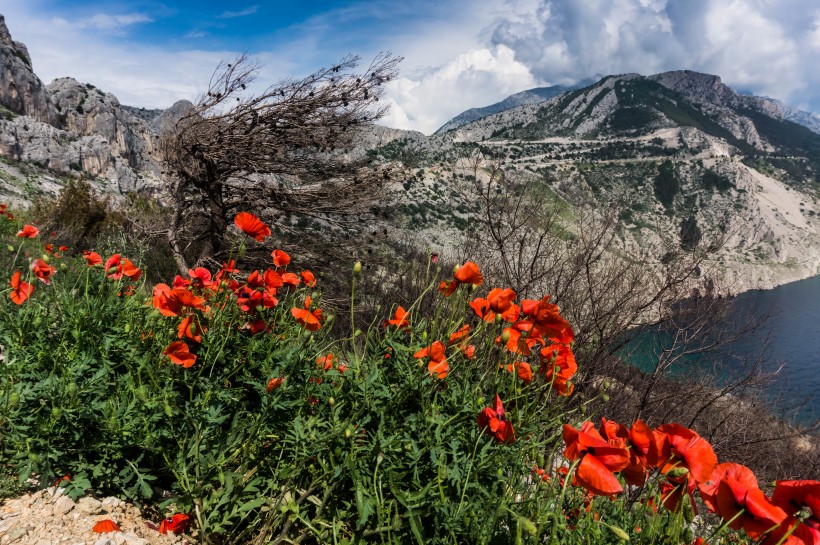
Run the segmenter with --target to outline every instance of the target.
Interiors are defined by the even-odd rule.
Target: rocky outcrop
[[[47,93],[41,81],[33,72],[31,59],[27,49],[23,43],[13,41],[5,22],[4,16],[0,14],[0,106],[16,114],[28,116],[43,123],[56,124],[56,119]]]

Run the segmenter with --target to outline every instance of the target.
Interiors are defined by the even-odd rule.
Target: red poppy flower
[[[661,467],[661,471],[665,474],[674,468],[683,467],[687,468],[691,477],[699,484],[709,480],[717,464],[717,458],[710,444],[694,431],[678,424],[673,424],[660,425],[655,431],[655,437],[658,444],[658,463]]]
[[[440,379],[445,379],[449,371],[449,366],[445,356],[445,345],[439,341],[435,341],[431,346],[421,349],[414,354],[414,358],[420,359],[429,357],[428,370],[431,376],[435,375]]]
[[[640,421],[636,422],[637,427],[633,425],[634,433],[625,426],[602,417],[602,424],[600,428],[600,433],[605,440],[612,445],[629,448],[629,465],[620,472],[629,485],[640,486],[646,481],[646,458],[642,449],[645,442],[643,433],[647,432],[652,433],[647,426]],[[642,444],[638,446],[634,443],[633,436]]]
[[[283,383],[285,379],[284,377],[275,377],[271,378],[267,385],[266,390],[269,394],[273,390],[279,388]]]
[[[391,325],[395,326],[399,329],[410,330],[410,324],[407,318],[408,314],[402,306],[398,306],[398,307],[394,313],[393,319],[389,319],[384,321],[384,326],[387,327]]]
[[[468,284],[479,285],[483,283],[483,277],[477,264],[473,262],[467,262],[455,272],[454,277],[460,284]]]
[[[311,271],[307,270],[300,272],[300,275],[304,284],[308,287],[312,287],[316,286],[316,281],[315,277]]]
[[[290,256],[285,252],[276,248],[271,254],[273,261],[274,266],[278,268],[286,267],[291,261]]]
[[[191,278],[191,285],[197,288],[209,288],[213,283],[211,272],[207,269],[203,267],[198,267],[193,269],[190,269],[188,273]]]
[[[51,278],[56,271],[56,268],[50,265],[41,259],[34,259],[32,262],[30,267],[35,276],[42,282],[48,286],[51,282]]]
[[[281,276],[283,283],[295,288],[297,286],[301,283],[300,277],[293,273],[289,272],[284,272]]]
[[[165,284],[157,284],[153,290],[153,306],[158,309],[160,313],[166,316],[178,316],[185,312],[187,307],[205,310],[205,299],[197,296],[186,289],[180,288],[176,288],[172,289]]]
[[[47,253],[51,253],[54,251],[54,247],[53,244],[49,243],[47,244],[46,244],[44,248]]]
[[[24,281],[21,281],[21,275],[20,271],[15,271],[10,281],[10,285],[12,289],[10,296],[11,299],[15,304],[20,305],[34,292],[34,286]]]
[[[92,529],[94,532],[99,533],[120,532],[120,528],[115,522],[109,519],[105,519],[96,523]]]
[[[256,288],[260,288],[265,286],[265,282],[264,277],[258,270],[254,270],[248,277],[246,282],[249,287]]]
[[[163,353],[168,356],[174,364],[181,365],[186,368],[193,366],[197,358],[197,355],[191,353],[187,344],[182,341],[175,341],[168,345]]]
[[[447,281],[442,281],[439,286],[439,290],[445,297],[449,297],[455,290],[459,284],[457,281],[453,280],[448,283]]]
[[[176,513],[172,517],[164,519],[159,526],[159,533],[166,534],[169,532],[176,534],[182,534],[190,523],[190,517],[186,514]]]
[[[328,371],[333,368],[333,359],[334,357],[332,353],[328,353],[327,355],[318,357],[317,360],[317,365],[325,371]]]
[[[530,364],[527,362],[520,361],[512,364],[508,364],[502,368],[509,372],[516,372],[517,375],[524,383],[529,384],[533,379],[533,375]]]
[[[271,235],[271,231],[269,227],[260,220],[256,215],[246,212],[240,212],[235,218],[234,222],[236,226],[246,234],[259,242],[264,242],[265,238]]]
[[[540,300],[523,300],[521,304],[521,311],[531,319],[534,324],[534,329],[540,335],[550,339],[554,342],[559,343],[567,344],[571,343],[574,337],[574,333],[568,323],[560,314],[557,305],[549,303],[549,296],[546,296]]]
[[[70,249],[68,246],[62,245],[58,247],[59,251],[64,252],[69,250]]]
[[[37,237],[39,233],[39,229],[34,226],[26,224],[21,230],[17,232],[16,236],[22,238],[33,238]]]
[[[183,337],[198,343],[202,341],[202,333],[206,332],[194,315],[187,315],[180,323],[178,327],[178,338],[182,339]]]
[[[772,498],[772,502],[786,511],[792,517],[805,508],[811,512],[805,523],[815,529],[820,530],[820,481],[812,480],[784,480],[776,481]]]
[[[92,251],[83,251],[83,256],[86,261],[88,266],[91,267],[102,264],[102,260],[101,256],[97,253]]]
[[[267,269],[264,274],[264,282],[266,289],[271,290],[275,294],[278,288],[282,287],[284,283],[282,277],[279,273],[272,269]]]
[[[513,425],[506,419],[502,401],[497,393],[496,395],[494,407],[485,407],[479,414],[476,421],[478,426],[483,429],[485,434],[491,435],[500,443],[512,443],[515,439]]]
[[[310,312],[311,301],[311,297],[307,296],[303,308],[294,307],[290,310],[293,316],[299,324],[309,331],[317,331],[321,326],[322,311],[318,308]]]
[[[582,457],[576,471],[575,478],[579,484],[593,494],[609,496],[623,492],[623,488],[613,473],[622,470],[629,466],[629,454],[626,448],[611,445],[600,435],[591,422],[585,422],[579,431],[568,425],[563,426],[563,438],[566,445],[565,456],[569,461],[574,461]]]
[[[124,276],[135,282],[141,278],[142,270],[135,266],[131,261],[127,259],[123,259],[122,268],[122,276]]]
[[[736,530],[742,529],[753,539],[761,536],[779,526],[787,517],[786,512],[768,500],[765,495],[758,487],[757,481],[752,471],[746,467],[735,463],[724,463],[717,466],[709,479],[699,486],[702,499],[712,511],[716,513],[726,521],[730,521],[729,527]]]
[[[545,375],[547,381],[552,383],[552,388],[560,395],[567,396],[572,393],[574,386],[570,381],[577,372],[577,364],[572,350],[570,346],[565,344],[553,344],[540,349],[540,354],[541,370]]]

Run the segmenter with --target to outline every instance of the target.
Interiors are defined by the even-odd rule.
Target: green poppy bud
[[[602,384],[602,389],[604,390],[608,390],[611,386],[611,382],[608,380],[604,380]]]
[[[61,271],[65,271],[69,268],[68,267],[65,263],[61,263],[60,265],[60,269]]]
[[[53,407],[52,410],[52,416],[55,420],[60,418],[62,414],[62,410],[58,407]]]
[[[335,398],[331,396],[331,397],[328,398],[328,403],[331,407],[335,405],[336,401]]]
[[[683,535],[683,539],[685,543],[690,543],[694,542],[696,537],[693,530],[689,527],[688,526],[684,528]]]
[[[72,396],[76,395],[78,388],[76,383],[72,382],[68,384],[67,383],[66,389],[67,393],[71,396]]]
[[[477,405],[479,406],[483,406],[485,402],[485,398],[483,396],[479,396],[476,400]]]
[[[606,403],[607,402],[610,400],[610,396],[608,394],[604,393],[601,396],[602,401]]]
[[[508,342],[510,338],[510,334],[509,330],[504,330],[506,331],[503,331],[500,337],[502,343],[506,343]]]
[[[350,438],[352,436],[353,432],[353,430],[349,427],[345,429],[344,434],[346,438]]]
[[[129,333],[131,329],[131,325],[130,323],[126,323],[124,327],[124,329],[125,333]]]
[[[503,322],[503,318],[501,314],[496,314],[494,318],[495,323],[498,324],[502,323]]]
[[[521,525],[522,529],[532,536],[535,536],[537,533],[537,528],[535,524],[530,520],[526,518],[522,517],[518,519],[518,523]]]
[[[620,528],[615,526],[607,525],[610,530],[620,539],[624,541],[629,541],[629,535],[624,530]]]
[[[10,252],[14,252],[15,250],[15,248],[13,246],[9,245],[7,245],[7,250]]]
[[[361,335],[362,333],[362,331],[360,329],[356,329],[354,333],[354,337],[357,337]]]
[[[695,512],[690,500],[687,496],[683,503],[683,515],[685,520],[689,523],[693,522],[695,516]]]
[[[44,253],[41,257],[42,261],[43,261],[48,264],[50,261],[50,257],[48,254]]]
[[[667,476],[674,479],[678,479],[687,476],[689,473],[689,469],[685,467],[676,467],[667,472]]]
[[[408,443],[404,445],[404,450],[409,452],[410,451],[412,450],[412,444]]]
[[[353,272],[354,276],[358,276],[361,272],[362,265],[360,261],[356,261],[354,264],[353,268]]]

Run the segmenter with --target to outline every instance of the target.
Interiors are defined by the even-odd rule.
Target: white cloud
[[[391,105],[391,110],[381,123],[391,127],[413,129],[429,134],[436,130],[446,121],[470,107],[490,104],[518,91],[534,86],[536,82],[526,66],[515,60],[513,50],[502,45],[489,49],[474,50],[462,54],[444,65],[417,74],[400,77],[388,85],[385,96]]]
[[[254,5],[249,7],[242,10],[236,11],[226,11],[222,13],[219,17],[224,19],[242,17],[254,14],[258,11],[259,7],[258,5]]]

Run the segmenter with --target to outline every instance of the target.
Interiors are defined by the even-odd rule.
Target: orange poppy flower
[[[271,231],[269,227],[259,219],[256,215],[246,212],[239,212],[234,220],[235,225],[246,234],[259,242],[264,242],[265,238],[271,235]]]
[[[165,284],[157,284],[153,289],[153,306],[158,309],[160,313],[166,316],[178,316],[185,312],[187,307],[201,310],[205,310],[205,299],[201,298],[184,288],[176,288],[172,289]]]
[[[34,292],[34,286],[24,281],[21,281],[21,275],[20,271],[15,271],[10,281],[10,285],[12,289],[10,296],[11,299],[15,304],[20,305]]]
[[[629,466],[629,454],[626,448],[611,445],[600,435],[591,422],[585,422],[579,431],[568,425],[563,426],[563,437],[566,447],[564,454],[568,460],[573,461],[582,458],[574,477],[580,485],[593,494],[608,496],[621,493],[623,489],[613,472],[621,471]]]
[[[810,527],[820,530],[820,481],[814,480],[783,480],[776,481],[772,498],[772,502],[782,508],[790,515],[795,516],[802,508],[808,508],[811,514],[805,521]]]
[[[307,270],[300,272],[300,275],[304,284],[308,287],[312,287],[316,286],[316,281],[315,277],[311,271]]]
[[[163,353],[168,356],[174,364],[181,365],[186,368],[193,366],[197,358],[197,355],[191,353],[187,344],[183,341],[177,341],[170,343]]]
[[[21,230],[17,232],[16,236],[22,238],[33,238],[37,237],[39,233],[39,229],[34,226],[26,224]]]
[[[70,249],[68,246],[62,245],[58,247],[58,250],[62,252],[68,251]]]
[[[675,468],[684,467],[689,470],[689,476],[699,484],[709,480],[717,464],[717,458],[710,444],[693,430],[678,424],[673,423],[659,426],[654,433],[658,446],[658,464],[664,474]]]
[[[445,356],[445,345],[439,341],[435,341],[431,346],[421,349],[414,354],[414,358],[419,359],[429,357],[428,367],[428,371],[431,376],[436,376],[440,379],[445,379],[449,371],[449,365]]]
[[[284,283],[282,277],[279,273],[272,269],[267,269],[264,274],[264,283],[266,288],[271,291],[275,294],[277,289],[282,287]]]
[[[317,365],[325,371],[328,371],[333,368],[333,359],[334,357],[332,353],[328,353],[327,355],[318,357],[317,360]]]
[[[394,313],[393,319],[389,319],[384,321],[384,326],[387,327],[391,325],[395,326],[399,329],[410,330],[410,324],[407,318],[408,314],[402,306],[398,306],[398,307]]]
[[[99,533],[120,532],[120,528],[115,522],[109,519],[105,519],[96,523],[92,529],[94,532]]]
[[[554,342],[559,343],[567,344],[571,343],[574,337],[574,332],[567,322],[560,314],[557,305],[549,303],[549,296],[546,296],[540,300],[523,300],[521,303],[521,309],[532,321],[534,325],[534,330],[541,336],[548,338]]]
[[[191,278],[191,285],[198,289],[209,288],[213,283],[211,272],[207,269],[203,267],[196,267],[198,268],[190,269],[188,273]]]
[[[254,270],[248,277],[246,281],[248,286],[254,288],[260,288],[265,286],[265,282],[264,277],[258,270]]]
[[[769,501],[759,488],[756,478],[751,470],[744,466],[734,463],[722,463],[715,468],[710,478],[699,487],[701,497],[708,507],[726,521],[731,521],[729,527],[736,530],[743,529],[752,539],[757,538],[774,529],[787,519],[787,515],[785,511]]]
[[[271,378],[267,385],[266,390],[269,394],[273,390],[278,388],[282,385],[285,380],[285,377],[275,377]]]
[[[290,256],[285,252],[276,248],[271,254],[273,261],[274,266],[278,268],[286,267],[291,261]]]
[[[88,266],[91,267],[102,264],[102,260],[101,256],[97,253],[92,251],[83,251],[83,256],[86,261]]]
[[[32,262],[30,267],[35,276],[42,282],[48,286],[51,282],[51,278],[56,271],[56,268],[50,265],[41,259],[34,259]]]
[[[298,286],[301,282],[300,277],[293,273],[289,272],[284,272],[281,276],[283,283],[292,287]]]
[[[198,343],[202,341],[202,333],[207,331],[198,321],[193,314],[192,314],[185,317],[180,323],[178,327],[178,338],[182,339],[183,337]]]
[[[577,372],[577,364],[572,350],[570,346],[565,344],[553,344],[540,349],[540,354],[541,370],[545,375],[547,381],[552,383],[552,387],[559,395],[568,396],[572,393],[574,386],[570,381]]]
[[[176,534],[182,534],[190,523],[190,517],[186,514],[176,513],[172,517],[164,519],[160,524],[158,531],[162,534],[166,534],[169,532]]]
[[[455,272],[454,277],[460,284],[468,284],[479,285],[483,283],[483,277],[477,264],[473,262],[467,262]]]
[[[647,426],[640,421],[636,422],[637,428],[633,425],[634,433],[625,426],[602,417],[602,424],[599,430],[602,436],[610,445],[625,447],[629,449],[629,465],[620,472],[628,483],[635,486],[641,486],[646,481],[646,459],[641,448],[633,443],[633,437],[637,438],[641,445],[645,442],[642,434],[646,432],[652,433]]]
[[[290,310],[293,316],[299,324],[309,331],[317,331],[321,326],[322,311],[318,308],[310,312],[311,301],[311,297],[307,296],[303,308],[294,307]]]
[[[457,281],[453,280],[448,283],[447,281],[442,281],[439,286],[439,290],[445,297],[449,297],[455,290],[459,284]]]
[[[486,434],[491,435],[500,443],[512,443],[515,439],[513,425],[506,419],[502,401],[497,393],[496,395],[494,407],[485,407],[479,414],[476,420],[477,424]]]
[[[532,382],[533,376],[530,364],[527,362],[520,361],[512,364],[508,364],[502,368],[511,373],[515,371],[517,375],[524,383],[528,384]]]

